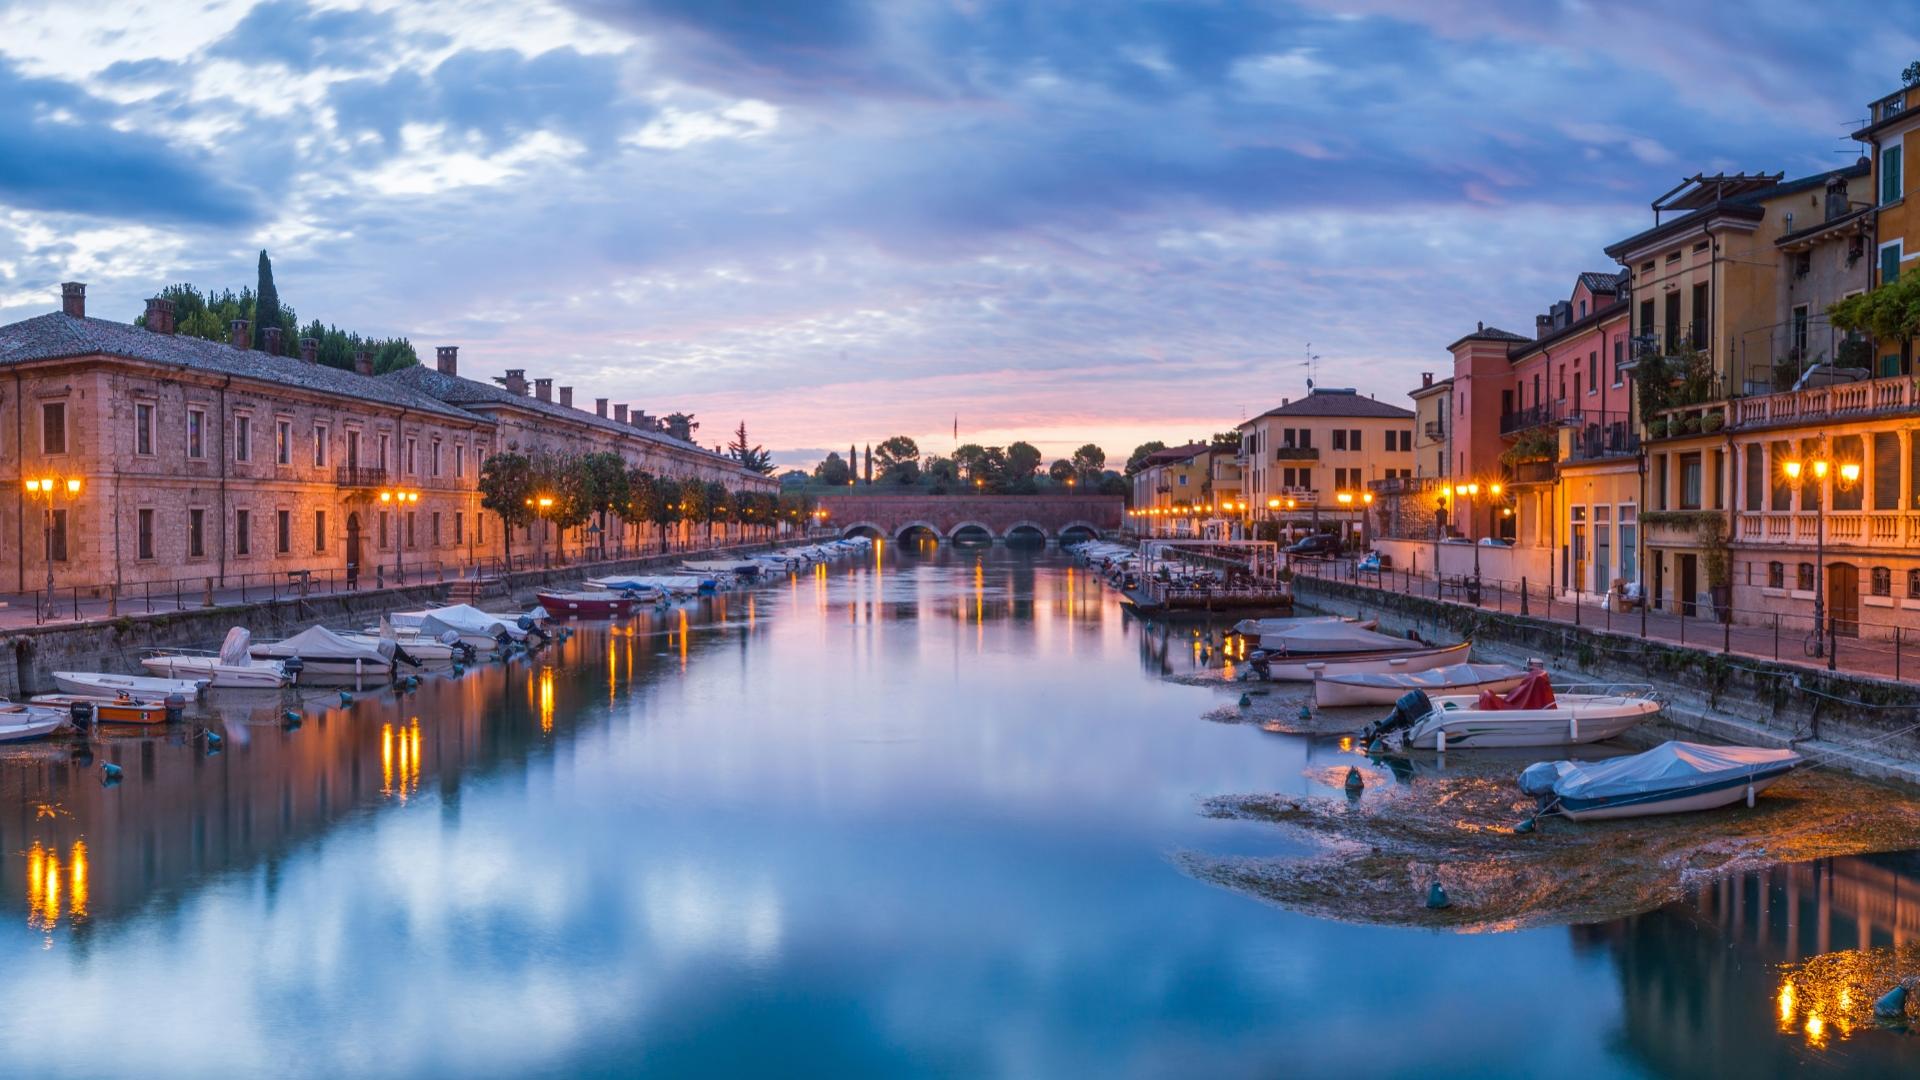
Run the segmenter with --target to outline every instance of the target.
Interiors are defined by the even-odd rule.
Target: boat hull
[[[71,719],[67,711],[8,702],[0,702],[0,743],[21,742],[45,737],[71,727]]]
[[[588,597],[577,594],[551,593],[537,593],[539,604],[555,617],[596,618],[610,618],[629,614],[647,601],[622,596]]]
[[[1659,710],[1659,703],[1647,698],[1609,698],[1600,702],[1571,704],[1564,696],[1554,709],[1524,710],[1437,709],[1407,732],[1401,744],[1407,749],[1441,750],[1439,735],[1445,731],[1445,750],[1504,747],[1531,747],[1593,743],[1620,735]]]
[[[211,689],[275,689],[287,685],[291,680],[279,665],[266,663],[243,665],[222,664],[214,657],[173,656],[145,657],[141,662],[146,669],[163,678],[195,680],[206,679]]]
[[[1601,820],[1662,815],[1716,809],[1746,800],[1749,784],[1756,796],[1793,769],[1793,764],[1749,776],[1736,776],[1704,786],[1682,789],[1649,800],[1645,795],[1634,797],[1647,801],[1602,800],[1562,800],[1557,812],[1573,821]]]
[[[385,680],[392,676],[394,666],[390,662],[365,659],[315,658],[301,657],[302,668],[299,677],[300,685],[349,685]],[[260,659],[286,659],[278,656],[261,656],[255,655]]]
[[[1485,691],[1504,692],[1518,685],[1527,676],[1524,671],[1509,676],[1469,683],[1462,683],[1441,687],[1428,687],[1415,684],[1380,686],[1343,682],[1344,675],[1324,676],[1315,680],[1316,704],[1321,707],[1344,707],[1366,705],[1393,705],[1409,690],[1420,689],[1428,693],[1475,694]],[[1403,673],[1405,668],[1396,668],[1393,673]]]
[[[169,710],[165,705],[78,694],[35,695],[31,700],[35,705],[68,710],[71,715],[76,705],[82,706],[95,722],[135,725],[162,725],[169,721]]]
[[[1416,672],[1462,662],[1468,654],[1470,643],[1462,643],[1454,646],[1393,652],[1337,654],[1289,657],[1272,656],[1267,661],[1270,681],[1312,681],[1319,677],[1360,673]]]
[[[132,696],[136,701],[162,703],[169,697],[177,696],[191,700],[198,697],[207,685],[204,679],[187,680],[115,675],[104,673],[55,671],[50,674],[61,692],[78,695],[114,697],[123,693]]]

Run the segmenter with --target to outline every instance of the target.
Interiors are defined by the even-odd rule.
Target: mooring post
[[[1521,580],[1520,599],[1520,615],[1524,617],[1529,615],[1528,579],[1524,575]]]
[[[1827,667],[1830,672],[1835,671],[1837,666],[1837,618],[1830,614],[1828,618],[1828,638],[1829,642]]]

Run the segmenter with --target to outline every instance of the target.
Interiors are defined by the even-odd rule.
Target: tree
[[[782,488],[787,489],[804,487],[809,479],[809,474],[799,469],[790,469],[780,475],[779,480]]]
[[[1212,449],[1228,451],[1237,453],[1241,444],[1241,432],[1237,430],[1216,432],[1211,438],[1210,443]]]
[[[661,421],[662,429],[670,436],[683,442],[692,443],[695,435],[700,426],[691,414],[676,412],[664,417]]]
[[[1048,476],[1055,483],[1063,486],[1071,479],[1076,479],[1076,471],[1072,463],[1065,459],[1057,459],[1048,467]]]
[[[1072,456],[1071,463],[1083,486],[1091,486],[1098,478],[1105,466],[1106,456],[1103,450],[1095,444],[1088,443],[1075,450]]]
[[[655,522],[660,495],[657,477],[643,469],[635,467],[628,470],[626,475],[627,501],[614,509],[625,523],[636,525]]]
[[[870,486],[873,481],[873,472],[874,466],[872,445],[868,444],[866,448],[863,482]]]
[[[705,486],[705,503],[709,546],[713,539],[713,526],[716,522],[725,523],[732,519],[735,509],[731,500],[731,494],[724,485],[716,481],[710,481]]]
[[[259,256],[257,271],[258,275],[253,328],[255,347],[266,348],[266,328],[271,327],[278,329],[282,327],[282,315],[271,263],[267,251],[262,249]],[[282,349],[292,345],[282,334]]]
[[[567,529],[580,527],[590,520],[593,510],[588,467],[583,457],[543,453],[533,459],[531,470],[535,489],[533,495],[534,501],[549,500],[544,508],[536,507],[537,515],[553,523],[557,533],[556,550],[564,560],[565,533]]]
[[[770,453],[764,451],[763,447],[749,442],[745,423],[742,419],[735,432],[733,440],[728,449],[728,456],[745,468],[764,475],[771,475],[774,469]]]
[[[830,452],[825,459],[816,466],[813,475],[816,480],[825,486],[838,487],[846,486],[851,478],[851,471],[846,462],[835,452]]]
[[[982,445],[969,443],[957,447],[952,459],[959,472],[959,478],[971,481],[980,476],[986,465],[987,451]]]
[[[1904,86],[1910,87],[1920,83],[1920,61],[1915,61],[1906,66],[1901,75]]]
[[[496,513],[501,519],[508,565],[511,566],[511,545],[513,528],[531,523],[534,508],[529,504],[534,494],[535,484],[532,461],[524,455],[508,452],[492,454],[483,461],[477,483],[483,509]]]
[[[1005,486],[1012,490],[1023,491],[1032,491],[1032,480],[1043,459],[1041,452],[1030,444],[1023,441],[1017,441],[1007,446],[1005,454]]]
[[[896,435],[882,442],[876,451],[882,480],[899,484],[911,484],[918,480],[920,469],[919,450],[914,440],[904,435]]]
[[[683,519],[691,524],[709,523],[709,538],[711,534],[710,524],[711,507],[708,501],[708,486],[696,479],[688,479],[680,483],[680,505]]]
[[[597,516],[600,533],[600,549],[605,550],[610,513],[617,514],[630,498],[627,466],[619,454],[609,451],[600,451],[585,455],[577,462],[582,474],[584,496],[591,514]]]
[[[1126,479],[1119,473],[1112,470],[1106,470],[1100,476],[1098,482],[1098,492],[1103,495],[1126,496],[1129,492],[1129,485]]]
[[[659,530],[662,552],[668,549],[668,527],[682,519],[682,488],[680,482],[670,477],[661,477],[654,482],[654,496],[651,507],[651,519]]]
[[[1911,340],[1920,333],[1920,273],[1908,273],[1869,292],[1852,296],[1831,306],[1828,310],[1832,326],[1851,335],[1866,334],[1884,344],[1899,343],[1904,360],[1911,360]]]
[[[1144,464],[1145,459],[1150,455],[1166,448],[1164,441],[1154,440],[1136,447],[1126,464],[1124,471],[1127,476],[1131,476],[1140,471]]]

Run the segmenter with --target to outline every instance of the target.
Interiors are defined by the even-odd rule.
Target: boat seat
[[[1482,691],[1476,703],[1476,709],[1490,711],[1517,710],[1545,710],[1557,708],[1547,672],[1537,671],[1530,674],[1504,696],[1490,690]]]

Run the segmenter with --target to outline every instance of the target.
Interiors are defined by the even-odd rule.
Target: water
[[[1199,801],[1223,792],[1324,790],[1304,773],[1337,775],[1340,747],[1197,719],[1219,696],[1158,678],[1196,663],[1190,637],[1142,629],[1099,586],[1058,558],[997,549],[899,552],[610,629],[592,625],[532,663],[482,667],[404,696],[310,697],[303,725],[287,731],[271,701],[225,708],[229,745],[212,757],[185,738],[114,738],[95,753],[125,766],[125,783],[108,790],[62,746],[10,750],[0,762],[0,1053],[10,1075],[1393,1075],[1767,1075],[1808,1064],[1854,1075],[1920,1069],[1920,1039],[1810,1016],[1821,1000],[1811,978],[1784,1009],[1782,964],[1818,953],[1920,940],[1920,864],[1910,857],[1833,861],[1730,880],[1670,909],[1609,925],[1464,936],[1314,921],[1185,876],[1172,858],[1182,851],[1286,855],[1290,842],[1269,826],[1202,818]]]

